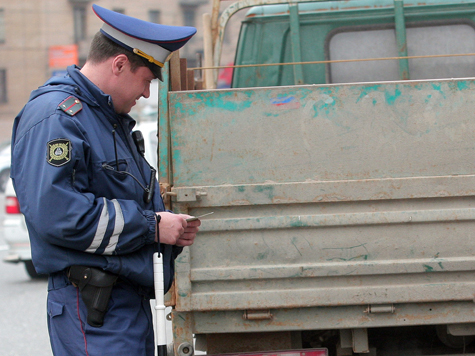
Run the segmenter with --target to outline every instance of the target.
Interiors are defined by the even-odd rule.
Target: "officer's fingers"
[[[178,240],[176,245],[179,246],[183,247],[184,246],[188,246],[192,245],[196,236],[195,234],[186,234],[186,233]]]
[[[191,233],[195,233],[195,234],[199,231],[199,227],[197,226],[193,226],[187,225],[187,226],[184,230],[185,234],[187,232]]]
[[[159,226],[165,226],[169,228],[176,228],[174,229],[186,228],[187,224],[186,219],[180,214],[175,214],[167,212],[162,212],[158,214],[161,216],[161,220]]]
[[[190,221],[187,223],[187,227],[197,227],[201,225],[201,221],[198,219],[199,220]]]
[[[190,240],[191,238],[191,240],[195,238],[197,234],[197,230],[188,230],[190,231],[185,230],[184,234],[179,238],[184,239]]]
[[[173,245],[177,243],[178,239],[184,234],[186,225],[187,225],[186,220],[182,216],[175,214],[167,212],[160,212],[161,219],[159,225],[159,234],[160,242]]]

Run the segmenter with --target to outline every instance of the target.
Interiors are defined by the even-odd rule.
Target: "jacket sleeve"
[[[22,212],[39,237],[48,243],[93,254],[110,255],[121,255],[131,253],[138,250],[145,245],[153,244],[155,236],[155,213],[151,210],[144,210],[134,199],[109,199],[92,192],[94,183],[91,177],[91,153],[86,134],[79,121],[57,112],[33,125],[25,125],[29,129],[17,129],[15,140],[12,144],[12,176]]]

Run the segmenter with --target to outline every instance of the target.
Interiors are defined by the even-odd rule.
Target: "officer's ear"
[[[111,65],[112,65],[112,70],[113,74],[117,76],[121,74],[128,67],[126,66],[130,67],[130,63],[126,55],[124,54],[119,54],[113,58]]]

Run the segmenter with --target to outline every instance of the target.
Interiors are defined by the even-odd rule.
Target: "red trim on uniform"
[[[77,306],[78,318],[80,322],[80,328],[83,335],[85,347],[85,350],[86,356],[89,356],[87,348],[87,341],[85,333],[83,327],[83,323],[81,319],[79,305],[79,288],[76,288],[77,294]]]
[[[75,102],[71,105],[71,106],[65,109],[65,110],[69,110],[70,109],[76,105],[78,104]]]

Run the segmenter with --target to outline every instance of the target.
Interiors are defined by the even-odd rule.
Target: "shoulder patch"
[[[71,116],[73,116],[77,114],[82,108],[82,103],[76,98],[72,96],[69,96],[69,97],[59,104],[59,108],[66,113]]]
[[[70,140],[64,139],[56,139],[47,143],[47,162],[53,166],[59,167],[67,163],[71,160],[71,153],[72,149]]]

